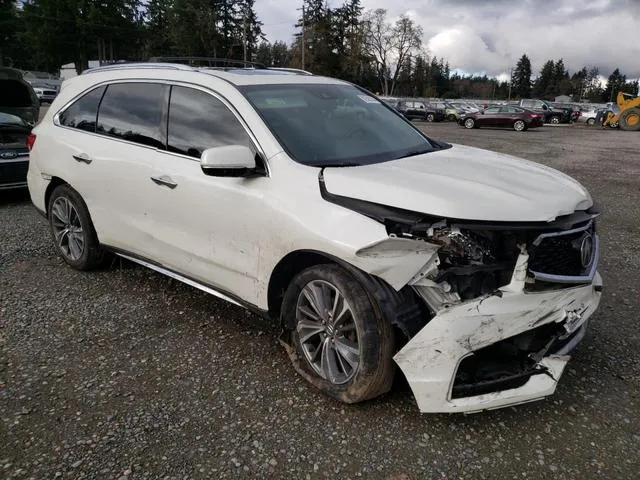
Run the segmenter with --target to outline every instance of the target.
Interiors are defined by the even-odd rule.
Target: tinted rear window
[[[164,149],[166,144],[166,127],[165,118],[168,102],[169,87],[161,84],[147,83],[120,83],[109,85],[99,106],[97,133],[99,133],[150,146]]]
[[[96,123],[98,108],[101,99],[106,87],[102,86],[90,91],[75,102],[63,112],[59,116],[60,123],[65,126],[92,132],[96,132]]]

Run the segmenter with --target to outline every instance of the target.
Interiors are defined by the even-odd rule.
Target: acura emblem
[[[580,257],[581,263],[583,268],[587,268],[590,264],[593,256],[593,250],[594,246],[593,239],[592,235],[586,234],[582,239],[580,246]]]
[[[16,152],[10,151],[8,152],[4,152],[0,153],[0,158],[5,159],[12,159],[17,157],[18,156]]]

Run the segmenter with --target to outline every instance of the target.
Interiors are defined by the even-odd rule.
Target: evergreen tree
[[[268,67],[273,65],[273,61],[272,46],[268,42],[264,41],[258,46],[256,54],[255,61],[263,65]]]
[[[602,100],[606,102],[615,101],[617,94],[622,88],[626,83],[626,76],[621,74],[617,67],[609,76],[605,89],[602,95]]]
[[[286,43],[280,41],[276,41],[272,47],[272,62],[274,67],[285,67],[289,66],[290,62],[291,53]]]
[[[173,8],[174,0],[149,0],[146,13],[146,46],[145,50],[146,56],[168,56],[171,52],[173,45],[171,39],[171,32]]]
[[[523,54],[521,58],[518,61],[512,75],[512,95],[521,98],[529,98],[531,94],[531,64],[530,60],[526,54]]]
[[[535,81],[533,89],[533,95],[538,98],[546,98],[550,95],[553,88],[555,67],[553,60],[548,60],[543,66],[538,76]]]

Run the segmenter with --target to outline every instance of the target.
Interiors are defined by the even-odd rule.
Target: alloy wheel
[[[465,120],[464,125],[466,128],[470,129],[474,127],[474,120],[470,118]]]
[[[63,255],[72,261],[76,261],[80,259],[84,251],[85,243],[85,235],[77,209],[69,199],[65,197],[59,197],[54,200],[51,211],[52,216],[51,223],[56,243]]]
[[[300,346],[306,359],[315,372],[324,379],[334,384],[343,384],[351,380],[356,374],[360,358],[359,338],[353,311],[347,301],[337,287],[324,280],[313,280],[305,285],[298,296],[296,311],[296,330]]]
[[[518,119],[515,123],[514,121],[514,130],[519,131],[523,131],[525,127],[525,123],[523,121],[519,120]]]

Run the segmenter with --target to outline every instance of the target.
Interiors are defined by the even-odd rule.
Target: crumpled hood
[[[550,221],[561,215],[570,214],[577,210],[584,210],[592,206],[592,199],[584,187],[567,175],[548,167],[512,156],[461,145],[454,144],[452,148],[392,161],[357,167],[330,167],[324,169],[324,183],[329,193],[437,216],[460,219],[515,222],[524,221]]]

